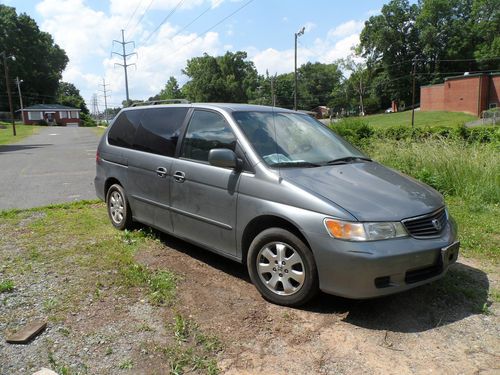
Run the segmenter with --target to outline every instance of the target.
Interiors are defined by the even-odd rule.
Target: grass
[[[470,121],[474,121],[478,118],[468,114],[456,112],[436,111],[427,112],[419,111],[415,111],[415,126],[458,126]],[[368,124],[376,127],[393,126],[411,126],[411,111],[405,111],[396,113],[371,115],[363,117],[363,118]]]
[[[220,373],[215,359],[216,353],[222,350],[222,346],[217,337],[204,334],[193,320],[186,318],[180,314],[176,314],[172,326],[176,340],[174,344],[169,345],[160,349],[169,361],[171,374],[182,374],[188,372],[193,372],[202,371],[208,374],[213,375]]]
[[[38,133],[38,126],[26,125],[16,124],[16,131],[17,135],[14,137],[13,135],[12,126],[10,123],[0,122],[0,145],[6,144],[10,144],[21,141],[22,139],[34,134]]]
[[[140,288],[154,304],[171,303],[175,294],[175,276],[167,271],[153,271],[135,262],[134,255],[137,251],[152,245],[155,241],[147,231],[117,232],[110,224],[103,204],[91,201],[24,210],[12,210],[0,212],[0,220],[2,224],[0,232],[0,248],[16,247],[16,251],[12,253],[0,251],[0,263],[2,267],[2,277],[12,282],[2,282],[2,289],[8,290],[10,283],[15,282],[16,278],[29,277],[35,268],[61,278],[71,278],[77,280],[93,280],[93,282],[72,283],[54,295],[49,295],[44,298],[43,307],[51,319],[62,319],[65,313],[90,295],[99,300],[109,290],[108,286],[115,285],[125,294],[130,286]]]
[[[467,145],[457,140],[442,140],[437,139],[418,142],[406,140],[399,141],[375,140],[368,145],[366,150],[373,158],[382,163],[412,176],[432,186],[445,195],[460,197],[469,201],[488,203],[500,203],[500,149],[494,145],[476,144]]]
[[[397,169],[432,186],[439,191],[444,194],[451,213],[458,223],[462,255],[491,261],[496,264],[500,258],[500,227],[497,222],[500,214],[500,151],[497,146],[490,144],[475,144],[467,145],[458,141],[437,139],[418,142],[406,141],[373,140],[367,147],[366,151],[371,157],[387,166]]]
[[[3,280],[1,281],[0,282],[0,293],[11,292],[14,290],[14,282],[11,280]]]

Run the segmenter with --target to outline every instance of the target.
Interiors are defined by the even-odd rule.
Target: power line
[[[130,23],[130,22],[133,18],[141,4],[142,4],[143,0],[140,0],[140,1],[130,17],[125,27],[123,28],[126,29],[127,29]]]
[[[215,28],[234,15],[247,6],[255,0],[249,0],[241,6],[227,16],[223,18],[215,24],[209,28],[207,29],[199,35],[196,36],[187,42],[170,55],[171,56],[178,54],[181,50],[189,45],[199,38],[203,36]],[[153,65],[148,65],[144,68],[147,69]]]
[[[205,14],[213,8],[211,6],[206,9],[199,15],[196,17],[186,25],[174,34],[172,37],[173,38],[178,35],[183,31],[185,30],[194,23]]]
[[[177,4],[172,10],[163,20],[148,36],[144,41],[145,44],[156,32],[175,12],[182,4],[185,0],[180,0]]]
[[[141,16],[137,22],[132,28],[131,30],[135,30],[136,27],[140,24],[144,17],[146,13],[147,13],[151,6],[154,1],[155,0],[151,0],[144,12],[143,12]],[[132,35],[132,33],[130,30],[130,35]]]

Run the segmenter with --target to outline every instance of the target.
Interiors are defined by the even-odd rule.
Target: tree
[[[407,103],[411,101],[411,74],[412,60],[421,57],[421,49],[419,45],[418,31],[416,27],[416,20],[419,9],[417,4],[410,5],[408,0],[393,0],[382,7],[381,14],[370,17],[360,35],[360,44],[357,51],[367,59],[367,65],[371,68],[385,71],[390,80],[386,86],[386,94],[389,100],[400,100]]]
[[[56,99],[57,103],[64,105],[81,109],[82,113],[89,114],[89,111],[84,100],[79,91],[73,84],[61,81],[57,90],[56,95]]]
[[[171,76],[167,82],[164,89],[162,90],[161,91],[159,95],[161,100],[170,99],[178,99],[182,98],[182,93],[180,89],[177,81],[175,77]]]
[[[301,107],[311,109],[320,106],[327,105],[332,98],[332,94],[335,88],[341,83],[342,73],[337,64],[323,64],[318,62],[314,63],[308,62],[300,67],[298,70],[298,75],[300,86],[298,90],[299,98],[299,103],[303,103]]]
[[[239,51],[234,53],[228,52],[223,56],[214,57],[205,53],[202,57],[196,57],[188,60],[186,68],[182,71],[186,75],[191,79],[182,87],[182,94],[192,101],[203,102],[247,102],[255,98],[258,84],[258,75],[253,63],[254,62],[246,61],[247,56],[246,52]]]
[[[15,56],[15,62],[9,62],[9,67],[12,78],[17,76],[23,80],[23,99],[26,106],[39,103],[54,103],[59,81],[68,62],[66,54],[53,40],[50,34],[40,31],[35,21],[25,13],[17,15],[15,8],[0,4],[0,52],[4,52],[9,56]],[[0,93],[4,93],[6,89],[4,80],[0,80]],[[3,99],[0,103],[0,110],[4,110],[9,106]],[[17,107],[16,100],[13,104]]]

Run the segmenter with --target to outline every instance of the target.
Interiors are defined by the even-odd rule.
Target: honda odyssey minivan
[[[456,224],[449,214],[442,196],[430,187],[372,160],[315,119],[295,111],[272,107],[237,104],[175,104],[146,106],[123,109],[103,136],[98,147],[95,185],[97,196],[105,201],[111,223],[118,229],[127,229],[135,220],[247,265],[252,282],[265,299],[281,305],[295,306],[305,303],[320,290],[335,295],[358,299],[375,297],[403,291],[443,277],[450,264],[456,261],[459,249]]]

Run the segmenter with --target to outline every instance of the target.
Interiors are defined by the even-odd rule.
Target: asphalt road
[[[95,174],[95,155],[99,137],[94,129],[74,127],[41,127],[38,134],[25,138],[21,142],[10,145],[0,145],[0,210],[15,208],[28,208],[85,199],[96,199],[93,181]]]

